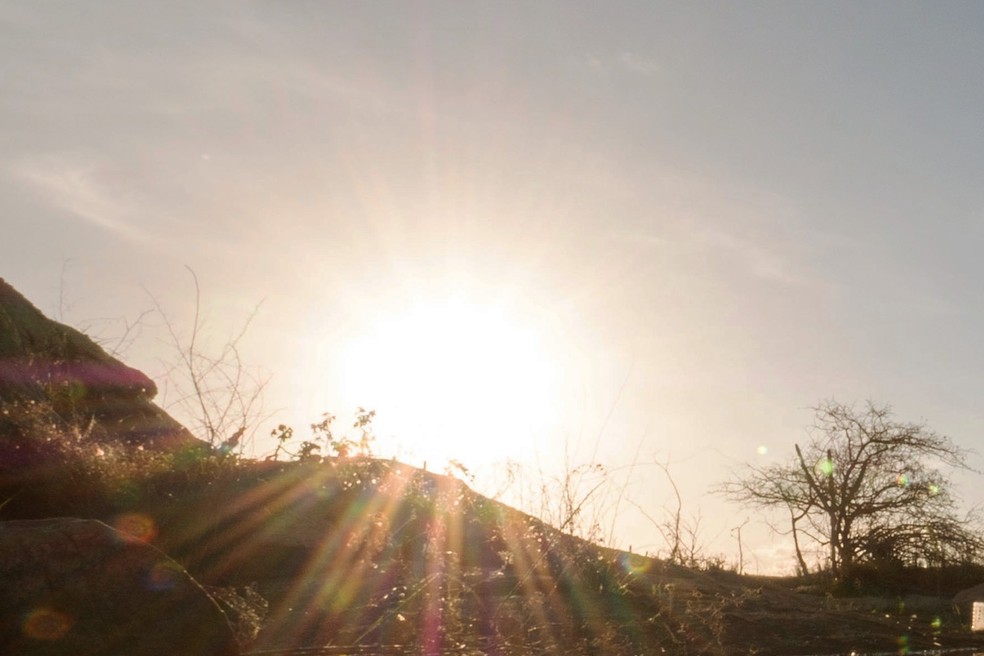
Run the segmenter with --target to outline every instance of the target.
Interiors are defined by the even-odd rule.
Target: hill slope
[[[49,319],[4,280],[0,278],[0,401],[3,411],[0,415],[0,430],[5,438],[0,456],[0,474],[14,465],[22,471],[32,463],[32,459],[58,447],[52,443],[36,454],[27,450],[41,448],[37,433],[51,427],[65,433],[69,428],[84,431],[91,440],[139,446],[154,450],[173,450],[203,445],[192,434],[152,402],[158,388],[149,377],[112,357],[88,337],[75,329]]]
[[[155,389],[147,377],[110,357],[82,334],[49,320],[0,280],[0,520],[69,516],[101,519],[169,553],[203,583],[219,587],[244,614],[263,608],[256,595],[265,598],[268,612],[251,648],[272,650],[332,644],[398,648],[402,652],[488,654],[792,654],[876,652],[984,645],[947,602],[954,590],[936,580],[932,596],[863,600],[840,599],[796,586],[804,582],[739,576],[726,571],[697,571],[591,544],[560,532],[530,516],[478,494],[459,481],[391,461],[362,458],[310,458],[293,462],[242,460],[210,450],[150,402]],[[969,586],[978,580],[957,581],[954,585]]]

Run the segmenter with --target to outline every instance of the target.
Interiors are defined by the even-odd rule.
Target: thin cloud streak
[[[614,54],[603,55],[595,53],[588,53],[581,58],[581,63],[594,73],[601,75],[609,75],[614,71],[649,77],[663,72],[664,68],[660,61],[654,58],[643,56],[627,50]]]
[[[137,225],[133,218],[135,210],[120,201],[109,192],[107,185],[99,180],[96,164],[71,163],[68,159],[55,157],[44,161],[37,161],[23,164],[13,173],[15,177],[34,187],[52,205],[62,210],[69,216],[127,241],[143,243],[150,243],[152,235]]]
[[[629,51],[625,51],[619,55],[618,60],[625,70],[647,76],[661,72],[662,68],[659,62],[653,59],[646,58]]]

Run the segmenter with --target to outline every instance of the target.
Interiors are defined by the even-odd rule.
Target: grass
[[[104,440],[84,424],[75,424],[46,408],[28,404],[14,414],[19,431],[4,433],[3,446],[36,459],[22,467],[5,466],[0,474],[0,519],[71,515],[101,519],[151,541],[177,560],[210,589],[235,619],[241,639],[259,649],[333,644],[394,645],[423,650],[455,649],[465,653],[651,653],[654,644],[673,654],[724,654],[755,646],[741,631],[754,627],[777,643],[756,646],[764,654],[779,654],[834,638],[807,635],[817,621],[828,624],[839,645],[852,645],[861,619],[877,625],[868,645],[905,628],[913,646],[933,644],[932,620],[942,616],[952,636],[960,621],[916,597],[907,597],[904,613],[891,593],[883,606],[861,599],[832,602],[825,594],[796,594],[789,586],[721,570],[703,571],[599,546],[571,535],[579,509],[571,479],[567,496],[554,501],[568,519],[556,527],[475,493],[460,480],[359,453],[359,445],[371,442],[366,433],[354,441],[334,434],[329,421],[300,449],[289,438],[283,445],[291,460],[252,460],[204,447],[167,452],[127,447]],[[956,571],[937,581],[942,588],[961,580]],[[799,607],[807,621],[797,625],[788,614]],[[584,479],[587,492],[598,489],[596,479]]]

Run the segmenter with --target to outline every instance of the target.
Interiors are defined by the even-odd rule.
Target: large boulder
[[[953,598],[953,604],[958,610],[962,617],[967,618],[966,621],[976,631],[984,630],[984,626],[981,625],[981,618],[975,617],[974,610],[974,606],[975,602],[984,602],[984,583],[959,591]]]
[[[69,426],[84,430],[90,438],[140,446],[154,450],[172,450],[205,445],[152,401],[157,391],[153,381],[144,374],[112,357],[83,333],[48,318],[4,280],[0,279],[0,437],[0,470],[14,468],[21,469],[46,454],[37,454],[37,431],[44,429],[65,432]]]
[[[165,656],[184,655],[233,656],[239,653],[233,633],[222,611],[204,589],[177,563],[141,540],[142,536],[123,533],[95,520],[48,519],[31,521],[0,522],[0,653],[27,656],[70,655],[77,656]],[[140,518],[131,518],[130,526],[141,527]]]
[[[953,601],[954,604],[963,605],[969,605],[976,601],[979,602],[984,602],[984,583],[982,583],[960,591],[954,596]]]

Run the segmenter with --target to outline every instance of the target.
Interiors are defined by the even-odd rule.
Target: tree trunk
[[[803,516],[796,517],[793,512],[792,508],[790,508],[791,530],[794,543],[795,554],[800,575],[804,576],[808,574],[808,569],[800,547],[798,536],[797,521]]]

